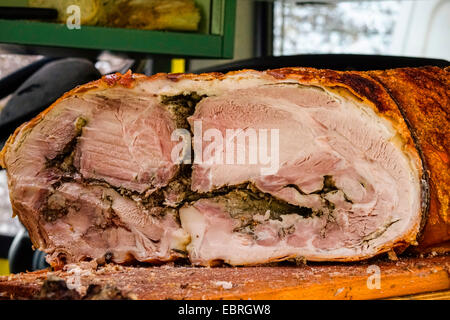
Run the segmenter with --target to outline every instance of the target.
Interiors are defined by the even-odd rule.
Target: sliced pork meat
[[[49,253],[48,260],[54,265],[85,260],[108,261],[123,263],[135,260],[156,263],[183,257],[198,265],[212,265],[223,262],[233,265],[246,265],[293,259],[320,261],[351,261],[365,259],[394,249],[400,252],[410,245],[425,241],[427,246],[450,240],[448,214],[448,192],[444,193],[449,170],[448,149],[439,143],[450,137],[447,124],[438,134],[415,118],[410,110],[434,110],[438,118],[448,123],[449,90],[447,70],[431,68],[401,69],[384,72],[342,72],[301,68],[290,68],[260,72],[248,70],[226,74],[178,75],[159,74],[152,77],[114,74],[72,90],[32,121],[19,127],[2,151],[1,161],[7,172],[13,210],[28,229],[34,246]],[[409,95],[407,87],[416,89],[426,99],[404,99],[402,95]],[[401,90],[396,87],[396,77],[407,73],[416,76],[401,77]],[[439,238],[427,235],[427,229],[441,231]],[[428,213],[438,221],[429,222],[421,234]],[[441,149],[436,153],[430,153],[428,145]],[[424,81],[434,83],[428,87],[418,83]],[[434,154],[442,160],[438,167]]]
[[[350,97],[346,97],[324,89],[291,84],[287,85],[269,85],[256,88],[242,89],[218,96],[201,100],[190,120],[202,122],[204,131],[215,128],[224,134],[227,129],[245,128],[279,130],[279,168],[275,173],[265,175],[261,169],[269,165],[257,164],[246,166],[237,164],[228,165],[220,163],[193,165],[192,190],[203,192],[226,185],[233,185],[250,182],[260,191],[295,206],[311,210],[304,214],[289,210],[278,212],[275,207],[257,211],[252,205],[247,210],[243,204],[227,206],[220,197],[201,201],[180,210],[182,224],[195,239],[189,246],[192,260],[201,263],[214,259],[223,260],[232,264],[255,263],[298,256],[324,260],[337,257],[371,256],[385,244],[398,239],[399,234],[411,232],[411,226],[417,230],[419,218],[411,212],[420,212],[421,208],[419,157],[412,153],[406,153],[401,143],[402,138],[387,120],[380,119],[371,108]],[[242,221],[233,217],[237,209],[240,215],[246,215],[244,232],[230,232],[235,229],[242,230]],[[250,153],[250,139],[238,147],[238,138],[234,138],[236,143],[235,150],[246,148]],[[218,229],[224,230],[226,224],[230,231],[218,236]],[[250,196],[245,201],[257,201]],[[270,218],[274,214],[278,219]],[[244,198],[238,194],[236,198]]]
[[[154,96],[142,95],[122,87],[107,88],[83,92],[82,88],[58,101],[56,106],[21,128],[20,132],[3,158],[7,164],[11,199],[14,211],[29,231],[35,247],[50,253],[49,260],[55,263],[95,259],[100,260],[105,259],[120,263],[136,259],[140,261],[165,261],[181,255],[190,237],[180,228],[177,211],[164,207],[152,195],[169,184],[178,171],[179,167],[170,160],[171,149],[174,144],[170,140],[171,133],[176,127],[175,117]]]

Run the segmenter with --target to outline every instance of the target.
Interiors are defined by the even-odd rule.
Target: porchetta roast
[[[1,154],[2,167],[6,168],[13,211],[28,230],[35,248],[48,252],[47,260],[54,266],[81,261],[126,263],[133,261],[159,263],[184,258],[196,265],[212,265],[221,262],[232,265],[249,265],[292,259],[319,261],[354,261],[369,258],[384,252],[401,251],[411,245],[417,248],[449,248],[450,233],[449,202],[450,165],[449,158],[449,68],[425,67],[363,72],[343,72],[305,68],[288,68],[261,72],[247,70],[225,74],[160,74],[150,77],[131,73],[109,75],[70,91],[34,119],[18,128],[8,141]]]

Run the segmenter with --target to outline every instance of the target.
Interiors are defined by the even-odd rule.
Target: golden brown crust
[[[450,240],[450,217],[449,213],[450,175],[450,161],[449,157],[450,135],[449,121],[450,91],[450,68],[442,69],[435,67],[427,67],[423,68],[409,68],[381,71],[374,71],[369,73],[384,85],[403,112],[408,121],[420,147],[428,170],[430,192],[429,215],[420,244],[421,249]]]
[[[419,168],[423,167],[416,149],[415,142],[399,108],[403,110],[411,125],[427,162],[431,178],[430,184],[431,190],[430,217],[422,240],[424,246],[448,240],[450,220],[448,216],[449,172],[449,161],[448,150],[444,146],[449,145],[448,112],[449,99],[448,88],[449,81],[448,72],[438,68],[407,68],[384,71],[362,72],[345,72],[329,70],[319,70],[311,68],[283,68],[260,73],[261,76],[275,80],[289,80],[312,85],[316,84],[338,90],[345,89],[358,99],[373,107],[374,111],[390,121],[404,142],[405,150],[413,157]],[[106,76],[101,79],[76,88],[65,94],[47,109],[32,120],[18,128],[8,140],[4,148],[0,153],[0,165],[5,166],[4,158],[8,150],[20,132],[30,130],[55,106],[62,100],[74,94],[116,86],[131,88],[138,82],[162,80],[178,82],[184,80],[201,81],[223,80],[229,77],[240,76],[245,77],[250,73],[258,73],[253,70],[243,70],[225,74],[217,73],[199,74],[159,74],[149,77],[129,72],[123,75],[118,73]],[[410,236],[405,237],[402,242],[397,242],[394,246],[406,246],[410,243],[415,243],[416,226],[412,227]],[[380,252],[390,250],[393,244],[387,244]]]

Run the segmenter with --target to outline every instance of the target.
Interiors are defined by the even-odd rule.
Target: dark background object
[[[16,7],[0,7],[0,19],[27,19],[48,20],[46,19],[52,20],[58,18],[58,11],[54,9],[46,8],[38,8]]]
[[[283,56],[267,56],[237,61],[221,65],[195,70],[196,73],[205,72],[226,72],[244,69],[266,70],[287,67],[311,67],[321,69],[346,70],[353,70],[364,71],[371,70],[388,69],[404,67],[418,67],[430,65],[441,67],[449,66],[449,61],[437,59],[395,56],[373,55],[349,54],[301,54],[303,55]]]
[[[253,57],[269,56],[273,54],[273,31],[274,27],[273,22],[273,7],[275,5],[271,2],[254,2],[254,30]]]
[[[46,64],[57,59],[58,58],[46,57],[17,70],[14,72],[1,79],[0,80],[0,99],[10,94],[18,88],[28,78],[38,70]]]
[[[8,256],[9,264],[9,268],[11,273],[17,273],[29,271],[33,271],[43,269],[49,267],[45,260],[45,253],[41,251],[32,249],[32,243],[26,230],[22,228],[15,237],[9,249]]]
[[[9,249],[8,257],[10,272],[15,273],[23,272],[32,270],[32,259],[33,255],[32,244],[27,232],[24,228],[18,232],[13,241]]]
[[[0,149],[8,137],[19,125],[35,116],[46,108],[65,93],[77,86],[93,80],[99,79],[101,75],[90,60],[78,58],[67,58],[49,62],[43,66],[31,76],[17,89],[0,114]]]
[[[4,235],[0,234],[0,259],[7,259],[10,246],[14,238],[13,236]]]
[[[46,262],[45,258],[47,254],[44,252],[39,250],[35,250],[32,257],[32,271],[44,269],[50,267],[50,265]]]

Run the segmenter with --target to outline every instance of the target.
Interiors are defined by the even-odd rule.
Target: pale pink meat
[[[177,221],[177,212],[163,207],[145,208],[142,204],[120,194],[118,188],[139,194],[156,190],[167,185],[177,172],[178,166],[171,161],[170,152],[175,142],[170,142],[170,134],[175,128],[175,122],[169,112],[153,97],[137,97],[127,90],[119,88],[108,92],[108,98],[102,94],[93,94],[65,99],[54,109],[27,135],[26,139],[20,146],[20,154],[8,168],[9,183],[13,208],[19,212],[21,220],[28,229],[37,247],[50,253],[48,261],[74,262],[87,259],[107,259],[119,263],[135,260],[144,261],[164,261],[180,255],[176,250],[183,251],[188,238]],[[72,160],[76,173],[64,172],[48,165],[48,161],[57,157],[75,137],[76,145]],[[63,210],[62,216],[46,221],[42,213],[42,209]],[[84,123],[78,138],[75,125],[82,117]],[[51,200],[58,197],[60,203]]]
[[[197,121],[202,121],[203,129],[215,128],[224,133],[230,128],[278,129],[280,133],[279,160],[279,169],[276,173],[268,175],[261,174],[262,164],[245,165],[193,164],[192,190],[206,192],[223,186],[236,185],[249,181],[262,191],[291,204],[312,209],[314,215],[304,218],[295,213],[284,215],[282,221],[269,220],[257,224],[251,236],[230,232],[218,234],[215,230],[220,226],[222,231],[233,222],[225,206],[217,203],[216,199],[203,200],[180,210],[182,225],[189,233],[198,235],[201,241],[193,240],[188,247],[194,263],[205,264],[209,261],[222,260],[231,264],[253,264],[290,257],[304,256],[318,260],[325,260],[334,253],[346,258],[355,254],[367,254],[383,240],[393,239],[404,226],[403,221],[412,211],[417,210],[418,203],[410,200],[418,195],[410,183],[412,177],[409,165],[401,150],[391,143],[392,136],[388,127],[384,127],[374,119],[375,115],[369,114],[354,103],[340,99],[321,89],[290,86],[269,86],[238,90],[217,97],[207,98],[200,102],[190,120],[191,126]],[[324,186],[324,176],[331,176],[336,189],[321,195],[317,194]],[[204,217],[194,224],[190,222],[191,216]],[[291,231],[285,235],[286,227]]]
[[[109,84],[69,94],[59,101],[31,127],[22,127],[8,147],[3,159],[7,172],[13,209],[29,232],[35,247],[48,253],[48,261],[55,265],[90,260],[121,263],[136,261],[158,263],[183,257],[198,265],[213,265],[219,261],[234,265],[251,265],[292,258],[318,261],[361,260],[389,250],[398,243],[413,243],[418,232],[421,210],[420,162],[415,150],[408,149],[391,122],[377,114],[373,107],[349,93],[314,84],[309,85],[279,80],[262,73],[249,72],[223,78],[202,80],[185,78],[179,81],[155,77],[152,81],[138,80],[130,87]],[[180,142],[172,136],[176,129],[191,130],[194,157],[202,161],[180,165],[173,157],[173,150]],[[240,140],[237,136],[226,137],[229,133],[249,135]],[[175,97],[172,103],[164,97]]]

